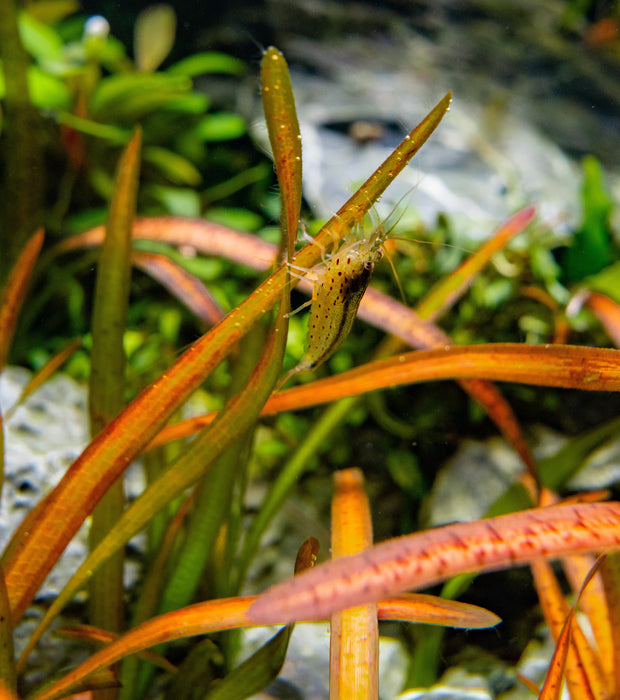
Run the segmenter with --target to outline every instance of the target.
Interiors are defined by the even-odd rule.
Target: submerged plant
[[[87,690],[136,699],[147,695],[154,662],[173,678],[166,696],[192,697],[198,667],[202,697],[247,697],[274,679],[284,658],[292,623],[330,617],[334,643],[330,673],[333,698],[376,697],[377,618],[473,627],[495,625],[494,613],[430,597],[401,595],[405,592],[454,575],[531,562],[540,569],[541,560],[620,548],[620,503],[547,504],[555,499],[541,487],[538,468],[512,409],[492,380],[595,391],[620,391],[619,351],[567,345],[481,344],[456,347],[434,321],[464,294],[486,262],[534,219],[533,206],[519,211],[458,269],[438,283],[414,310],[370,287],[362,299],[360,286],[315,291],[313,314],[328,322],[333,311],[316,307],[317,297],[340,305],[339,334],[327,349],[319,349],[317,364],[345,340],[358,305],[360,316],[393,336],[376,354],[382,356],[349,371],[282,391],[273,391],[282,375],[290,312],[289,289],[304,286],[289,270],[311,269],[320,262],[322,248],[335,251],[327,263],[330,272],[352,270],[338,262],[340,242],[360,223],[371,206],[432,133],[447,112],[451,97],[447,94],[303,249],[294,254],[301,199],[301,155],[298,126],[286,62],[276,49],[268,49],[262,63],[263,100],[282,200],[280,247],[208,222],[169,217],[133,219],[142,135],[136,130],[122,158],[106,227],[67,239],[50,251],[48,259],[101,244],[93,335],[91,395],[93,439],[59,482],[18,527],[2,558],[5,595],[1,596],[0,673],[10,698],[29,654],[60,610],[89,582],[103,594],[92,606],[98,626],[122,616],[117,564],[129,539],[147,527],[149,566],[139,593],[129,631],[85,629],[73,634],[107,643],[84,663],[28,696],[48,700]],[[489,519],[424,531],[372,546],[369,508],[359,469],[337,471],[332,513],[332,560],[256,596],[239,596],[263,532],[322,441],[364,393],[389,387],[454,378],[483,407],[525,464],[515,490]],[[187,247],[265,269],[273,261],[266,280],[124,407],[122,360],[110,367],[95,358],[109,347],[122,349],[130,236]],[[256,448],[255,431],[262,417],[325,403],[331,404],[283,466],[248,527],[243,511],[244,491],[251,477],[248,455]],[[39,587],[85,518],[105,506],[89,555],[48,610],[16,666],[10,646],[11,630],[32,602]],[[177,668],[153,652],[138,664],[131,656],[178,639],[267,623],[288,624],[261,650],[235,670],[235,637],[196,647]],[[43,239],[37,232],[24,249],[4,289],[0,311],[0,358],[6,359],[15,320]],[[226,358],[231,376],[225,401],[220,411],[166,425],[185,402]],[[147,462],[148,486],[132,504],[121,508],[113,486],[133,459],[142,454]],[[203,288],[176,264],[150,259],[151,269],[170,272],[169,288],[184,301],[204,299]],[[617,604],[613,557],[602,567],[609,611]],[[192,434],[196,436],[165,461],[165,444]],[[373,263],[380,235],[357,246]],[[307,568],[317,556],[311,543],[300,567]],[[620,648],[616,634],[601,658]],[[591,689],[596,681],[585,671],[581,683]],[[116,558],[117,574],[100,574]],[[571,655],[559,667],[571,669]],[[244,352],[234,356],[241,340]],[[403,352],[404,344],[419,350]]]

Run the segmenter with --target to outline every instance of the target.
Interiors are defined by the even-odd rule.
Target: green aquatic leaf
[[[195,134],[201,139],[208,142],[224,141],[238,138],[242,136],[246,133],[246,124],[242,117],[234,113],[220,112],[207,115],[200,122],[195,129]]]
[[[246,69],[245,62],[221,52],[204,52],[195,54],[181,60],[170,67],[167,72],[170,73],[192,77],[203,74],[212,73],[221,73],[235,75],[240,75],[244,73]]]
[[[598,160],[592,156],[587,156],[583,161],[584,182],[582,190],[583,220],[581,227],[574,235],[573,243],[564,255],[562,263],[566,279],[570,282],[579,281],[590,275],[597,273],[609,264],[612,259],[610,223],[613,201],[606,189],[603,170]]]
[[[41,109],[58,110],[64,110],[69,108],[72,100],[71,94],[66,84],[60,79],[41,69],[35,65],[31,65],[28,69],[27,77],[28,81],[28,86],[31,102],[37,107]],[[3,99],[5,95],[5,80],[2,72],[0,69],[0,99]]]
[[[101,80],[91,99],[89,107],[93,117],[99,120],[138,120],[153,111],[169,105],[188,93],[192,87],[191,80],[183,76],[174,76],[163,73],[149,74],[131,73],[110,76]]]
[[[181,216],[195,218],[200,216],[201,205],[199,196],[194,189],[175,187],[169,187],[158,185],[148,185],[143,188],[144,192],[152,195],[161,203],[170,214],[177,216]]]
[[[255,653],[215,685],[214,689],[205,696],[205,700],[244,700],[260,691],[276,679],[283,665],[285,658],[293,626],[287,626],[282,629]]]
[[[198,169],[190,161],[183,157],[168,149],[156,146],[150,146],[144,149],[143,160],[148,163],[155,166],[164,175],[172,182],[181,185],[196,186],[200,184],[202,177]]]
[[[41,22],[26,12],[22,12],[19,16],[18,22],[20,38],[25,49],[36,59],[40,61],[51,60],[60,60],[62,56],[63,43],[59,35],[49,26]]]
[[[176,15],[173,7],[167,4],[157,4],[146,8],[139,14],[134,27],[134,55],[138,71],[147,72],[155,71],[168,56],[173,46],[176,32]]]

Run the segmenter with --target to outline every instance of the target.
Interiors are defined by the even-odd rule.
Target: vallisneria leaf
[[[54,374],[82,345],[82,338],[75,338],[69,342],[54,355],[53,355],[43,367],[33,375],[24,387],[15,403],[6,411],[5,418],[10,417],[14,412],[25,400],[30,395],[36,390]]]
[[[44,237],[43,231],[39,230],[30,238],[18,258],[8,277],[0,295],[0,371],[4,366],[8,356],[18,316],[24,300],[33,268],[42,246]]]
[[[588,642],[581,628],[577,625],[572,625],[568,654],[568,663],[566,667],[566,679],[572,697],[581,698],[605,697],[605,680],[595,652]],[[560,639],[562,630],[569,615],[570,609],[564,598],[559,584],[551,566],[548,562],[541,560],[530,562],[531,568],[542,609],[546,621],[557,644]]]
[[[599,391],[620,391],[620,351],[572,346],[528,346],[521,344],[499,343],[449,347],[445,349],[405,353],[395,357],[366,364],[338,375],[282,391],[274,395],[265,406],[265,415],[295,408],[308,407],[377,389],[441,379],[481,378],[496,381],[510,381],[528,384]]]
[[[434,319],[438,315],[446,311],[464,293],[465,289],[471,285],[475,276],[489,261],[494,254],[505,247],[508,241],[525,229],[535,216],[536,210],[532,205],[519,211],[503,224],[490,239],[486,242],[456,270],[436,284],[416,307],[416,311],[422,319]]]
[[[263,56],[261,66],[262,100],[268,132],[277,173],[282,205],[281,226],[286,235],[282,238],[286,242],[287,260],[292,259],[299,220],[302,190],[301,136],[287,63],[281,53],[273,47],[269,47]]]
[[[545,700],[557,700],[560,696],[562,675],[565,674],[572,698],[581,699],[609,696],[609,692],[599,664],[599,659],[575,620],[576,609],[586,589],[593,579],[605,557],[599,558],[591,568],[583,582],[573,606],[569,609],[563,598],[559,585],[551,568],[547,562],[540,560],[533,562],[531,566],[545,616],[556,642],[556,647],[543,688],[539,697]]]
[[[604,584],[602,573],[607,561],[617,556],[613,553],[596,559],[593,555],[575,555],[564,557],[561,562],[563,568],[574,594],[579,597],[579,607],[583,615],[587,617],[595,641],[596,655],[605,678],[606,687],[611,688],[615,685],[614,651],[611,608]],[[597,576],[590,575],[596,565]],[[584,581],[589,582],[584,587]]]
[[[425,594],[411,593],[402,594],[398,597],[381,600],[378,605],[378,618],[382,620],[395,620],[457,628],[470,629],[482,629],[492,627],[500,623],[501,619],[489,610],[473,605]]]
[[[164,255],[134,251],[132,255],[132,261],[134,265],[148,274],[162,284],[198,318],[211,327],[222,320],[225,315],[205,286],[202,281]]]
[[[127,322],[131,268],[132,227],[135,214],[140,167],[140,155],[142,140],[141,128],[138,128],[122,155],[117,169],[115,189],[110,205],[105,238],[98,264],[92,322],[91,369],[89,387],[89,411],[91,435],[97,435],[121,411],[124,405],[126,359],[123,340]],[[124,620],[123,610],[124,588],[123,582],[124,556],[122,552],[110,559],[102,569],[94,574],[89,583],[90,622],[94,625],[115,632],[120,631]],[[124,487],[121,479],[110,488],[94,510],[89,535],[89,544],[91,551],[115,524],[125,508]]]
[[[613,670],[614,678],[610,685],[614,689],[620,688],[620,628],[619,624],[620,618],[620,559],[617,552],[608,555],[601,564],[600,570],[605,592],[609,620],[612,638],[612,658],[605,661],[604,663],[606,667],[612,666]]]
[[[119,635],[90,625],[80,625],[76,627],[64,628],[57,628],[54,632],[61,637],[79,641],[83,643],[90,643],[97,646],[104,646],[119,639]],[[177,673],[177,668],[162,656],[150,650],[145,650],[137,654],[144,659],[170,673]]]
[[[371,391],[408,384],[446,379],[481,378],[496,381],[511,381],[540,386],[551,386],[600,391],[620,391],[620,351],[564,345],[526,346],[522,344],[499,343],[448,347],[444,349],[404,353],[395,357],[366,364],[338,375],[281,391],[271,397],[263,409],[263,415],[271,415],[284,411],[310,407]],[[157,444],[187,436],[214,421],[214,414],[207,414],[170,426]]]
[[[540,557],[557,558],[566,553],[605,551],[620,548],[620,503],[597,503],[540,508],[473,522],[455,524],[386,541],[362,553],[327,562],[293,579],[274,586],[255,600],[247,615],[259,625],[279,620],[321,619],[343,608],[378,600],[408,589],[425,587],[456,574],[473,571],[481,572],[528,562]]]
[[[616,302],[606,295],[596,292],[589,293],[585,303],[596,315],[603,325],[607,333],[617,347],[620,347],[620,305]]]
[[[376,603],[370,603],[335,612],[331,617],[330,652],[330,699],[367,698],[378,698],[378,647],[379,643],[377,609]],[[334,472],[334,494],[332,500],[332,559],[362,552],[372,545],[372,526],[369,503],[364,488],[363,474],[359,469],[353,468]]]
[[[13,629],[10,606],[2,567],[0,564],[0,685],[14,692],[17,686],[17,679],[15,659],[13,639]],[[0,419],[0,429],[2,429],[2,423]]]

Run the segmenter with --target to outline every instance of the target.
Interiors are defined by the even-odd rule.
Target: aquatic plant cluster
[[[174,15],[167,5],[148,9],[138,20],[133,62],[102,20],[74,20],[72,3],[44,10],[35,2],[17,17],[5,3],[0,18],[4,78],[2,134],[6,173],[2,236],[4,275],[0,307],[0,368],[10,360],[31,361],[38,371],[2,420],[7,424],[18,416],[19,406],[62,365],[77,378],[88,377],[91,441],[17,527],[3,553],[0,574],[0,698],[122,697],[247,698],[269,686],[282,671],[294,625],[322,619],[330,622],[329,693],[332,698],[378,698],[379,620],[435,625],[436,632],[422,635],[400,628],[411,645],[403,690],[432,684],[439,677],[443,628],[484,629],[501,623],[496,611],[458,600],[486,572],[527,564],[556,647],[544,679],[511,677],[542,697],[559,698],[564,677],[572,697],[612,697],[620,686],[619,580],[620,505],[608,490],[571,490],[570,482],[593,452],[617,432],[618,419],[602,422],[541,459],[509,398],[539,397],[559,411],[557,390],[620,392],[620,350],[600,346],[620,342],[620,298],[610,217],[613,207],[596,160],[584,162],[584,223],[562,252],[531,204],[518,210],[472,253],[459,249],[453,266],[428,288],[436,251],[383,222],[364,234],[368,211],[448,115],[452,95],[447,93],[327,222],[309,225],[315,236],[300,236],[302,142],[286,60],[275,47],[265,50],[261,66],[262,98],[280,196],[278,244],[267,231],[242,232],[204,216],[218,197],[226,204],[239,190],[268,190],[270,174],[258,160],[200,191],[212,165],[237,153],[230,141],[244,134],[245,124],[237,114],[210,112],[208,97],[194,90],[192,77],[214,71],[239,77],[245,67],[229,55],[200,53],[159,71],[174,42]],[[424,472],[411,444],[439,427],[453,408],[433,386],[454,380],[519,462],[515,474],[476,520],[426,528],[418,512],[433,490],[437,463]],[[334,470],[329,560],[321,562],[315,534],[304,520],[292,576],[267,588],[256,569],[273,568],[271,580],[286,557],[276,548],[274,564],[265,564],[266,535],[301,482],[312,500],[314,472]],[[29,659],[60,614],[83,588],[89,593],[84,625],[61,632],[94,652],[73,668],[33,682]],[[89,553],[39,619],[16,655],[13,633],[37,601],[37,591],[86,520],[90,521]],[[398,495],[399,517],[409,533],[374,545],[369,495],[381,479]],[[353,461],[356,425],[376,421],[385,451],[361,468]],[[239,664],[240,628],[281,624],[274,637]],[[128,542],[145,531],[141,579],[127,592],[123,578]],[[55,187],[24,183],[27,172],[62,155],[64,167]],[[145,473],[145,487],[131,503],[125,500],[122,475],[139,456]],[[381,260],[392,257],[406,296],[417,290],[415,309],[393,297]],[[293,314],[290,293],[309,293],[309,314]],[[566,598],[550,560],[560,560],[574,597]],[[356,332],[357,316],[384,333],[361,335]],[[78,338],[45,318],[69,318]],[[586,637],[575,614],[578,608],[586,614],[592,634]],[[501,255],[513,278],[488,268]],[[135,268],[165,288],[165,294],[135,275]],[[442,583],[441,596],[412,592]],[[400,415],[381,401],[394,394]],[[198,415],[182,414],[185,406],[201,404]],[[529,237],[527,245],[508,247],[516,236]],[[47,142],[32,137],[44,123]],[[515,324],[529,342],[514,342]],[[143,287],[155,295],[145,302],[137,293]],[[510,394],[495,382],[520,385]],[[499,318],[482,330],[483,315]],[[197,337],[184,349],[188,327]],[[96,265],[95,286],[85,281]],[[106,224],[98,218],[104,200]]]

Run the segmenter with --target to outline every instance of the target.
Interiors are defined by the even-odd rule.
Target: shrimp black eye
[[[364,264],[364,269],[367,270],[372,271],[374,267],[374,263],[371,261],[365,261]]]

